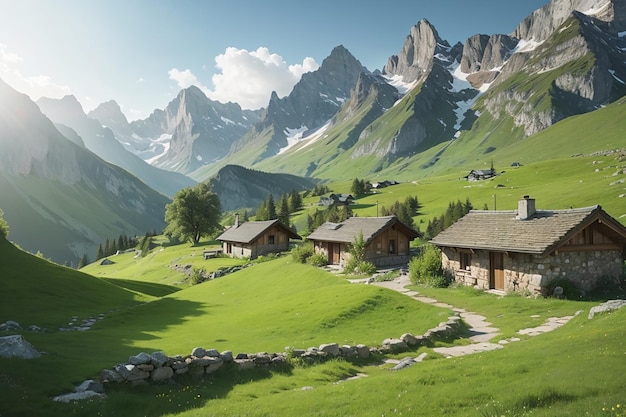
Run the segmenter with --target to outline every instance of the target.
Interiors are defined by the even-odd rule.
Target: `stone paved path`
[[[404,294],[416,300],[436,306],[450,309],[458,313],[466,324],[468,325],[470,334],[468,338],[472,343],[466,345],[458,346],[435,348],[432,350],[446,357],[453,357],[499,349],[503,348],[507,343],[519,341],[521,339],[515,337],[507,339],[502,339],[495,343],[490,341],[499,334],[499,329],[492,327],[491,323],[487,322],[484,316],[455,307],[421,295],[418,292],[407,289],[406,286],[411,284],[410,280],[408,275],[404,274],[392,281],[378,282],[373,282],[372,285],[374,285],[394,290]],[[544,324],[533,328],[523,329],[517,332],[521,335],[535,336],[555,329],[564,325],[575,316],[568,316],[559,318],[554,317],[548,318]],[[580,314],[579,310],[576,315]]]

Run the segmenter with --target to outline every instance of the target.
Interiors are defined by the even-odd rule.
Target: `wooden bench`
[[[203,255],[205,260],[215,257],[222,254],[224,250],[220,249],[215,249],[217,250],[209,250],[203,251]]]

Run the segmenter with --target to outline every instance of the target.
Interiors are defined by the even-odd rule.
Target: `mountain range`
[[[170,200],[127,171],[98,157],[84,146],[80,137],[73,133],[70,139],[63,135],[28,97],[16,91],[0,80],[0,197],[0,206],[10,227],[10,238],[32,253],[42,251],[44,255],[60,262],[67,262],[75,265],[82,254],[90,254],[92,259],[98,244],[107,238],[115,238],[123,233],[130,235],[140,234],[164,227],[164,206]]]
[[[626,3],[621,0],[553,0],[527,17],[509,34],[475,34],[462,43],[451,44],[440,37],[435,27],[426,19],[419,20],[381,70],[369,71],[342,45],[335,47],[316,71],[305,73],[287,97],[273,93],[266,108],[256,111],[243,110],[238,104],[213,102],[196,86],[184,89],[163,109],[156,109],[147,119],[128,122],[115,101],[105,102],[87,114],[71,95],[60,100],[40,99],[37,103],[43,114],[31,108],[23,113],[33,122],[19,126],[21,135],[29,136],[36,127],[45,124],[36,134],[63,143],[63,152],[87,152],[106,167],[120,166],[130,178],[124,185],[143,183],[158,192],[147,199],[161,205],[179,189],[199,181],[211,181],[225,208],[256,207],[261,195],[290,191],[276,188],[277,177],[266,177],[260,173],[283,173],[280,182],[286,187],[305,187],[319,180],[348,180],[356,177],[413,179],[486,164],[556,124],[583,113],[592,113],[626,96]],[[20,180],[45,181],[50,164],[33,169],[27,162],[42,157],[40,146],[21,143],[20,157],[3,168],[7,184]],[[64,186],[76,187],[68,178],[78,176],[69,164],[59,162],[53,178],[65,178]],[[16,242],[20,243],[22,226],[4,201],[0,205],[14,226]],[[11,123],[11,110],[5,105],[0,110],[7,131],[19,132]],[[139,223],[125,218],[136,230],[162,222],[162,218]],[[126,201],[118,199],[109,209],[121,215]],[[39,193],[33,188],[32,195],[22,190],[23,201]],[[91,220],[85,219],[80,230],[87,230]],[[122,222],[111,217],[117,231]],[[71,221],[58,214],[68,228]]]

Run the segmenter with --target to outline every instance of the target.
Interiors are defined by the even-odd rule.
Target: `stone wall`
[[[506,291],[528,291],[534,296],[547,295],[546,288],[551,281],[558,279],[567,279],[583,291],[589,291],[604,283],[606,279],[618,282],[622,274],[623,259],[620,251],[573,251],[563,252],[548,256],[515,253],[505,254],[503,258],[504,264],[504,283]],[[443,248],[442,255],[442,267],[456,276],[458,281],[482,289],[490,289],[489,267],[490,259],[488,251],[476,251],[471,254],[471,263],[468,270],[460,273],[460,253],[448,248]]]
[[[156,383],[166,383],[184,375],[198,377],[212,374],[223,368],[239,371],[260,367],[267,368],[285,366],[290,366],[295,360],[311,364],[334,358],[343,358],[347,360],[367,360],[373,355],[382,355],[408,351],[429,343],[434,339],[451,337],[464,330],[459,316],[452,316],[448,320],[429,330],[421,336],[415,336],[407,332],[398,338],[386,338],[379,347],[369,347],[362,344],[341,346],[336,343],[331,343],[305,349],[287,348],[285,352],[273,353],[240,353],[235,355],[230,351],[219,352],[215,349],[194,348],[189,355],[168,356],[162,352],[147,353],[143,352],[129,358],[128,362],[118,364],[102,371],[99,378],[101,383],[129,383],[133,384]]]

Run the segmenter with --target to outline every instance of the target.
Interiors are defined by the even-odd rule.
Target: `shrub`
[[[372,263],[368,261],[361,261],[357,266],[355,270],[358,274],[367,275],[371,275],[375,273],[376,271],[376,266]]]
[[[552,297],[554,293],[554,289],[557,287],[563,288],[563,293],[562,298],[573,300],[577,300],[581,298],[582,294],[581,290],[576,286],[573,282],[566,278],[560,278],[550,281],[546,286],[547,296]]]
[[[452,281],[452,278],[442,270],[441,261],[441,251],[433,245],[426,245],[419,256],[413,257],[409,263],[409,272],[411,281],[415,284],[420,284],[435,287],[448,287]]]
[[[311,242],[298,245],[291,250],[292,258],[293,256],[294,261],[301,263],[306,263],[309,258],[315,254],[313,245]]]
[[[193,268],[190,275],[190,279],[192,283],[193,284],[197,284],[201,283],[205,281],[205,270],[200,268]]]
[[[327,257],[322,254],[318,253],[317,253],[308,257],[307,263],[308,263],[314,266],[321,267],[325,266],[329,263]]]

